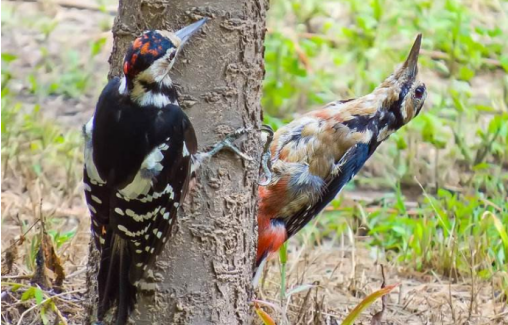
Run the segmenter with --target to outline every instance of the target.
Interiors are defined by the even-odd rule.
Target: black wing
[[[193,128],[186,114],[177,105],[168,105],[162,108],[151,106],[140,107],[131,101],[129,97],[118,94],[119,79],[113,79],[106,87],[99,99],[92,125],[87,125],[84,130],[91,129],[90,149],[88,153],[92,158],[87,159],[84,178],[86,190],[86,197],[92,216],[92,229],[101,249],[111,246],[110,239],[114,233],[127,241],[131,260],[129,276],[132,283],[140,279],[144,270],[152,264],[167,238],[179,207],[188,191],[191,169],[191,156],[197,152],[197,142]]]
[[[173,129],[168,140],[154,149],[155,152],[160,151],[163,157],[159,164],[164,167],[158,175],[152,178],[152,185],[146,194],[134,198],[129,198],[125,190],[134,185],[137,180],[137,175],[132,182],[122,189],[117,190],[111,201],[112,207],[112,227],[120,232],[121,236],[129,240],[133,261],[129,278],[134,282],[140,279],[144,270],[152,264],[159,253],[171,232],[171,228],[175,221],[178,209],[183,202],[187,194],[191,177],[191,156],[197,152],[197,142],[190,122],[185,117],[178,126],[172,125]]]
[[[91,217],[91,227],[93,236],[97,247],[102,250],[102,247],[105,242],[105,235],[104,237],[105,228],[108,224],[109,216],[109,199],[111,190],[103,179],[99,175],[92,158],[93,154],[92,138],[93,118],[83,127],[83,133],[85,141],[84,156],[84,165],[83,178],[85,198]]]
[[[307,223],[320,213],[337,195],[341,190],[358,172],[363,166],[371,154],[369,144],[358,143],[346,152],[339,162],[340,168],[340,173],[328,182],[320,199],[313,205],[306,208],[302,209],[295,214],[288,218],[287,217],[282,220],[286,223],[287,238],[291,237],[304,227]]]

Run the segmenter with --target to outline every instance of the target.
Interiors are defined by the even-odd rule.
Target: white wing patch
[[[133,181],[123,189],[119,190],[122,196],[129,199],[134,199],[141,195],[146,195],[149,191],[152,185],[151,177],[149,178],[144,178],[139,170]]]
[[[105,181],[101,178],[93,161],[92,133],[94,117],[92,117],[86,124],[83,129],[83,132],[85,140],[84,158],[86,171],[92,185],[96,185],[101,186],[105,184]],[[84,188],[88,190],[86,186]]]
[[[183,147],[182,152],[183,157],[186,157],[190,155],[190,154],[187,148],[185,140],[183,143]]]
[[[163,167],[161,163],[160,163],[164,157],[163,153],[162,155],[162,150],[158,147],[156,148],[150,152],[150,154],[146,157],[141,166],[141,170],[146,169],[144,170],[158,172],[162,171]]]
[[[118,192],[127,200],[139,198],[141,196],[145,196],[145,200],[150,201],[154,198],[148,198],[147,194],[153,185],[152,178],[158,175],[163,170],[163,166],[161,163],[164,157],[162,151],[166,150],[170,147],[166,144],[162,144],[151,151],[144,160],[140,168],[132,182]]]

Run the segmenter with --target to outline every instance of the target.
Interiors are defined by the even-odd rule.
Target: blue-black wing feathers
[[[322,211],[337,195],[342,189],[358,172],[363,166],[372,153],[372,150],[369,144],[362,143],[358,143],[346,152],[339,162],[340,168],[340,172],[332,179],[327,184],[320,199],[313,205],[300,210],[295,214],[288,218],[283,218],[286,224],[287,236],[288,238],[292,236],[302,229],[305,225]]]

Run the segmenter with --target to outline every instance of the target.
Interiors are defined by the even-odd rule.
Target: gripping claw
[[[274,132],[270,126],[266,125],[262,125],[261,131],[267,133],[267,139],[264,146],[261,162],[261,166],[263,170],[263,174],[261,175],[260,179],[264,179],[258,182],[259,185],[264,186],[268,185],[271,181],[272,177],[271,166],[271,161],[270,146],[273,140]]]
[[[233,145],[233,142],[240,137],[248,132],[248,129],[244,128],[240,128],[228,135],[227,135],[225,139],[219,142],[212,147],[212,149],[207,152],[200,154],[200,159],[208,158],[213,156],[225,148],[228,148],[238,155],[244,159],[248,161],[252,161],[254,159],[240,151],[237,147]]]

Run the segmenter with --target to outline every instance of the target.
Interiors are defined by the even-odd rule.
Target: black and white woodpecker
[[[229,147],[244,157],[231,143],[229,138],[208,153],[197,154],[197,140],[192,124],[178,104],[176,91],[169,73],[182,47],[207,20],[205,18],[174,33],[160,30],[148,30],[136,39],[126,52],[123,65],[124,77],[114,78],[107,84],[99,98],[94,116],[83,128],[85,143],[84,185],[86,201],[91,214],[93,235],[101,256],[98,278],[99,303],[97,317],[100,322],[109,309],[116,306],[116,324],[125,324],[136,301],[136,287],[146,271],[153,263],[169,236],[179,208],[186,196],[193,173],[202,160],[224,147]]]

